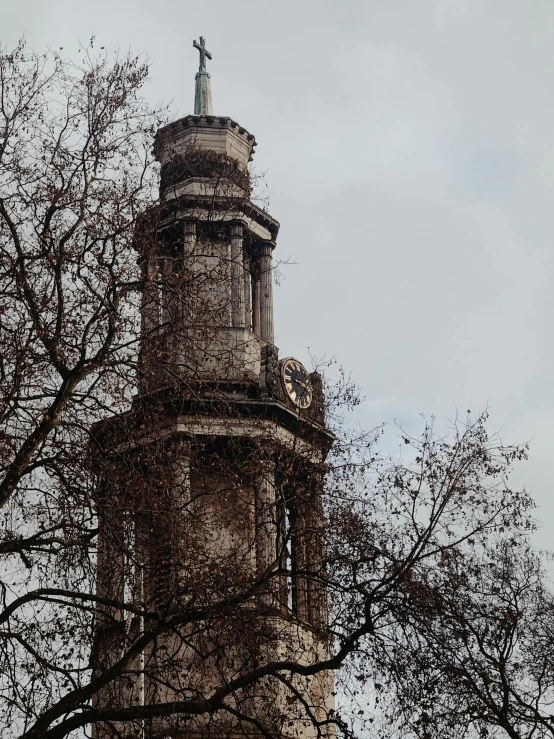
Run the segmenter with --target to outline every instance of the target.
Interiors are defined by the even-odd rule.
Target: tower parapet
[[[237,164],[243,171],[247,170],[248,164],[252,159],[256,142],[254,136],[232,119],[227,117],[208,115],[188,115],[181,119],[171,123],[159,130],[156,139],[156,155],[162,166],[176,156],[183,156],[192,147],[207,149],[235,160]]]
[[[164,206],[184,195],[209,195],[224,199],[234,198],[242,200],[245,208],[250,204],[251,185],[248,165],[252,158],[256,142],[252,134],[228,117],[200,116],[189,115],[160,129],[156,137],[155,154],[161,165],[160,197]],[[274,221],[272,233],[274,239],[277,235],[278,225]]]

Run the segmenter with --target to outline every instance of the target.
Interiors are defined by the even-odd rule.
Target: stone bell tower
[[[196,80],[195,112],[159,130],[154,148],[161,167],[160,206],[144,215],[136,229],[136,247],[142,272],[141,339],[138,368],[138,392],[130,411],[94,427],[94,467],[98,477],[98,594],[105,603],[97,618],[93,666],[97,677],[105,674],[130,650],[122,674],[99,692],[95,708],[113,713],[112,724],[97,723],[95,736],[188,737],[275,736],[308,737],[330,733],[325,723],[333,709],[333,680],[328,672],[303,677],[281,669],[246,681],[266,664],[285,662],[307,665],[326,659],[329,650],[325,585],[323,487],[324,461],[333,439],[325,427],[321,381],[293,358],[279,359],[273,332],[272,260],[280,224],[252,201],[249,165],[256,144],[253,135],[229,117],[213,116],[205,40],[195,43],[202,60]],[[134,613],[117,606],[120,602],[135,604]]]

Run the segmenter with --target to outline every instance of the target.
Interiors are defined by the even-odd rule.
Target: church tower
[[[231,118],[213,115],[205,40],[199,38],[200,68],[196,78],[195,112],[159,130],[154,149],[161,168],[159,207],[145,214],[137,224],[135,244],[142,273],[141,333],[136,396],[131,410],[94,427],[93,466],[98,479],[97,506],[99,525],[97,592],[102,604],[97,620],[93,667],[100,681],[122,659],[125,667],[99,691],[94,708],[113,712],[113,720],[95,725],[95,737],[237,737],[242,735],[309,738],[332,734],[333,682],[330,672],[302,675],[279,664],[311,665],[327,659],[329,646],[325,574],[323,487],[326,455],[334,439],[325,426],[321,379],[292,357],[280,359],[274,343],[272,270],[279,223],[253,200],[249,165],[256,145],[254,136]]]

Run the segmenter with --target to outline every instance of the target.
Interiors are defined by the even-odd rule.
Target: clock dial
[[[284,388],[288,396],[299,408],[306,409],[311,405],[312,399],[312,389],[309,375],[306,369],[301,363],[294,359],[285,359],[282,364],[282,376]]]

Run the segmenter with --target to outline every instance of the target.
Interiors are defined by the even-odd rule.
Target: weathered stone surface
[[[322,379],[312,373],[313,402],[301,411],[284,391],[277,348],[273,344],[272,254],[280,224],[250,200],[249,164],[255,144],[254,137],[229,117],[213,117],[205,59],[211,57],[200,37],[201,64],[196,80],[197,113],[162,128],[156,138],[156,155],[161,165],[161,204],[143,217],[135,239],[143,276],[139,392],[130,411],[94,426],[94,464],[102,484],[97,494],[100,528],[98,593],[121,596],[126,588],[163,615],[185,613],[192,597],[201,603],[228,587],[248,590],[244,602],[232,605],[233,613],[197,624],[167,631],[135,658],[128,675],[99,696],[95,705],[171,704],[188,697],[201,699],[245,670],[266,661],[291,660],[306,664],[327,658],[327,602],[320,576],[324,563],[321,531],[325,524],[322,500],[324,464],[334,438],[324,426]],[[312,723],[291,713],[291,694],[279,681],[267,678],[237,693],[241,711],[261,717],[276,735],[314,739],[318,732]],[[231,715],[220,712],[208,717],[167,716],[145,724],[145,736],[197,739],[244,736],[244,728]],[[333,708],[333,677],[328,672],[312,677],[290,677],[317,718],[325,719]],[[114,636],[99,620],[97,665],[113,663],[127,628],[124,614],[108,613],[120,629]],[[142,564],[124,573],[122,521],[135,520],[132,558]],[[97,739],[114,736],[108,728],[95,730]],[[130,626],[137,634],[146,626],[138,621]],[[119,736],[128,736],[127,727],[118,726]],[[290,717],[283,730],[282,716]]]
[[[245,169],[252,157],[254,148],[256,144],[254,136],[230,118],[226,117],[202,116],[189,116],[161,128],[156,137],[156,156],[162,165],[180,155],[185,155],[187,151],[193,148],[209,149],[220,154],[225,155],[238,162],[239,166]]]

